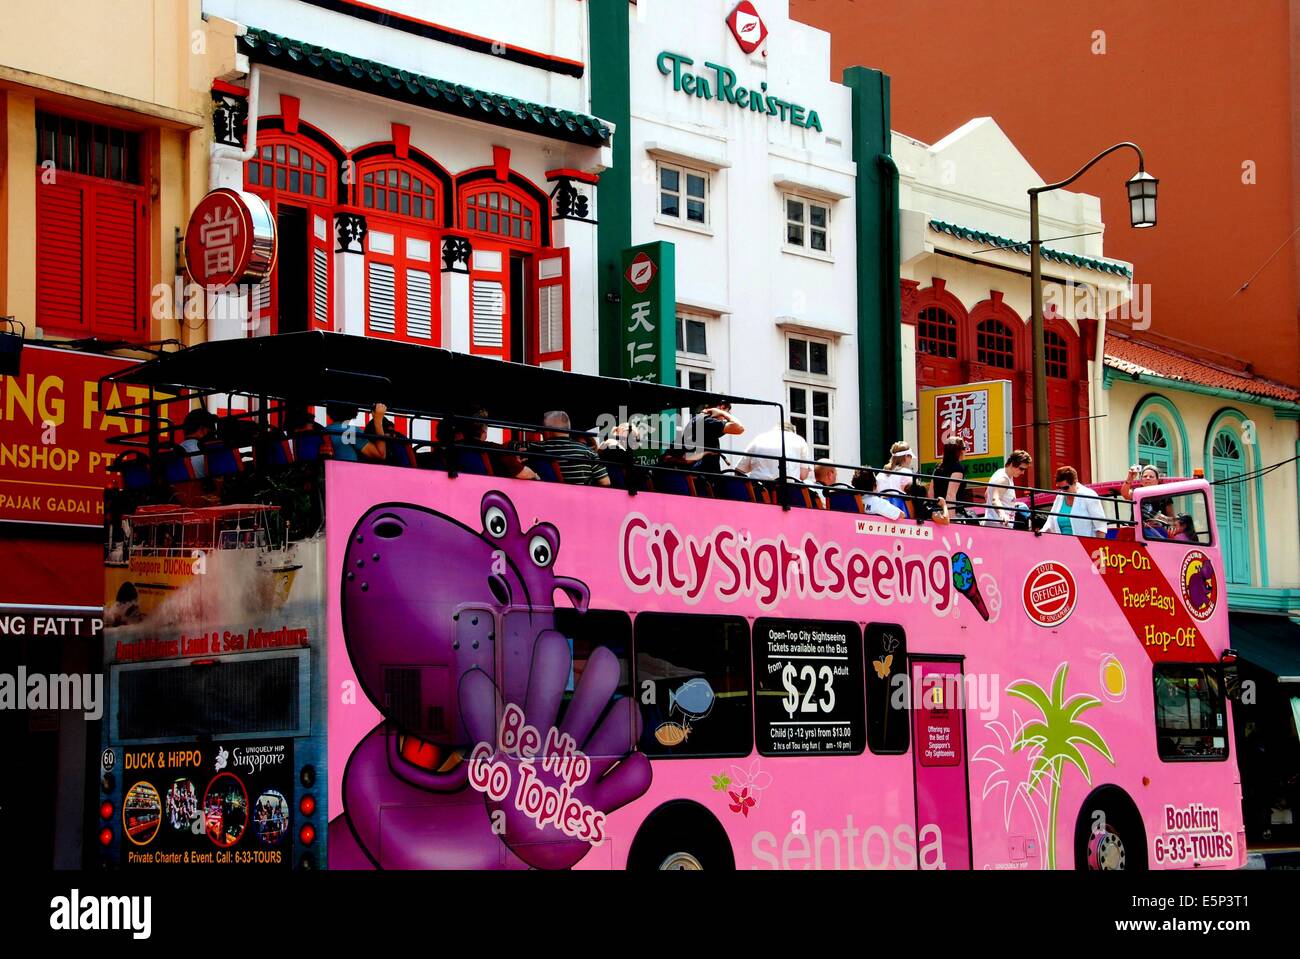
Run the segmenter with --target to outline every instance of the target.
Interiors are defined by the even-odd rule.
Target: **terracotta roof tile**
[[[1108,332],[1105,338],[1104,359],[1105,366],[1133,375],[1145,375],[1186,382],[1289,402],[1300,402],[1300,389],[1275,381],[1256,376],[1244,370],[1236,371],[1170,348],[1123,335]]]

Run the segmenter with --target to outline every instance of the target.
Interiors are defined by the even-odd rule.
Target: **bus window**
[[[1142,500],[1142,516],[1143,538],[1149,542],[1174,542],[1207,546],[1212,545],[1212,539],[1205,495],[1201,490],[1171,496],[1146,498]]]
[[[622,611],[590,609],[583,614],[570,607],[541,611],[553,615],[554,629],[567,639],[569,660],[568,670],[558,716],[554,718],[555,726],[561,726],[592,655],[599,647],[607,647],[617,658],[619,669],[617,684],[593,730],[597,729],[615,702],[631,695],[630,667],[631,623],[629,615]],[[526,700],[528,680],[533,671],[537,630],[536,616],[539,611],[518,609],[507,611],[503,617],[504,648],[502,665],[504,684],[502,692],[506,701],[523,706]],[[621,756],[636,745],[629,740],[616,753]],[[528,716],[526,720],[535,725],[544,718]],[[538,729],[544,737],[547,729]]]
[[[568,639],[572,659],[570,672],[558,722],[562,722],[592,654],[600,647],[605,647],[617,657],[619,668],[618,682],[605,710],[593,729],[599,729],[610,709],[631,695],[631,679],[630,658],[632,631],[630,616],[624,611],[589,609],[585,614],[570,608],[555,609],[556,629]],[[620,756],[635,748],[629,727],[627,741],[614,752]],[[631,725],[625,716],[623,721],[625,728]]]
[[[899,683],[906,686],[908,674],[906,636],[901,625],[872,623],[866,626],[865,641],[867,665],[866,671],[867,743],[872,752],[878,754],[902,754],[908,751],[910,742],[908,700],[907,695],[895,695]]]
[[[744,618],[647,613],[638,615],[635,622],[636,694],[640,704],[643,728],[639,745],[643,752],[656,757],[746,756],[752,750],[749,631]]]
[[[808,755],[855,755],[865,748],[864,684],[862,672],[862,635],[857,623],[775,619],[757,619],[753,629],[755,673],[755,725],[758,752],[765,756]]]
[[[1216,667],[1185,664],[1161,664],[1154,666],[1155,715],[1158,753],[1163,761],[1215,761],[1227,759],[1227,746],[1225,703],[1220,678]]]
[[[309,685],[307,651],[284,654],[232,654],[209,664],[174,662],[113,666],[113,686],[118,709],[111,716],[113,740],[124,743],[182,739],[202,736],[305,735],[310,727],[307,692]]]

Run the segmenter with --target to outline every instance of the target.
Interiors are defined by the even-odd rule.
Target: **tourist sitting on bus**
[[[184,438],[178,445],[183,452],[188,455],[196,478],[206,478],[207,472],[204,457],[197,455],[202,448],[212,446],[216,439],[217,418],[205,408],[200,407],[189,411],[182,422],[181,428]]]
[[[1194,528],[1194,521],[1191,514],[1184,513],[1177,516],[1175,525],[1169,539],[1174,541],[1185,542],[1199,542],[1199,537]]]
[[[592,449],[584,443],[572,436],[571,420],[567,412],[557,410],[546,413],[543,420],[543,440],[529,445],[528,450],[536,454],[544,454],[554,462],[559,469],[565,483],[579,485],[610,486],[610,481],[607,469]]]
[[[358,408],[354,405],[343,403],[331,403],[326,406],[327,425],[324,431],[330,438],[334,459],[351,462],[362,460],[373,462],[384,462],[387,456],[387,448],[383,438],[383,426],[387,409],[383,403],[376,403],[372,411],[372,424],[367,431],[374,435],[368,436],[357,429],[351,421],[358,415]]]
[[[945,498],[941,496],[934,499],[930,498],[925,486],[918,481],[911,484],[904,490],[907,506],[907,514],[919,523],[932,521],[938,525],[947,525],[952,521]]]
[[[683,460],[690,467],[700,471],[717,474],[721,472],[721,455],[718,451],[723,435],[739,435],[745,432],[745,426],[731,414],[731,402],[723,401],[712,407],[704,407],[690,422],[683,434],[684,448]]]
[[[447,453],[447,447],[463,443],[465,448],[486,455],[492,475],[502,477],[525,480],[538,480],[538,476],[516,452],[487,438],[489,411],[477,407],[474,412],[464,418],[450,417],[440,421],[437,428],[438,454],[436,461],[443,469],[451,465]]]
[[[877,495],[877,481],[875,471],[866,466],[854,472],[852,483],[853,488],[862,492],[863,511],[868,514],[877,515],[892,520],[896,520],[904,517],[904,511]]]
[[[1143,500],[1141,511],[1141,520],[1145,534],[1148,538],[1167,539],[1176,521],[1171,497],[1149,497]],[[1120,490],[1122,496],[1127,499],[1133,499],[1133,491],[1137,486],[1146,487],[1159,485],[1162,479],[1159,469],[1154,464],[1142,467],[1135,464],[1129,468],[1129,472]]]
[[[964,482],[965,468],[962,462],[965,451],[965,444],[961,436],[951,435],[944,442],[942,460],[933,472],[932,491],[935,496],[944,498],[958,515],[969,515],[968,510],[973,502],[973,494],[968,484]]]
[[[987,489],[988,504],[986,508],[984,525],[1011,528],[1017,519],[1015,482],[1026,474],[1033,461],[1029,453],[1023,450],[1014,450],[1007,459],[1005,465],[994,473],[990,479]]]
[[[915,458],[908,443],[904,441],[898,441],[891,445],[889,462],[885,465],[877,477],[878,492],[883,496],[895,492],[901,494],[905,488],[913,482],[915,470]]]
[[[773,481],[779,477],[783,437],[785,455],[788,460],[811,460],[811,453],[805,440],[796,431],[792,422],[787,422],[759,434],[747,447],[744,456],[736,466],[736,471],[754,480]],[[787,477],[807,481],[813,468],[806,463],[788,462],[786,468]]]
[[[1077,470],[1071,466],[1063,466],[1056,471],[1055,487],[1058,491],[1043,529],[1044,532],[1085,537],[1105,537],[1108,524],[1100,499],[1089,491],[1080,489]]]

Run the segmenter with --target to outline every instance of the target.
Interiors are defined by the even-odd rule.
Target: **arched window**
[[[958,338],[957,321],[951,314],[939,307],[928,307],[919,311],[917,315],[917,344],[916,348],[918,353],[945,359],[956,359],[958,355]]]
[[[1251,584],[1250,533],[1247,514],[1248,487],[1243,477],[1246,471],[1244,453],[1238,438],[1231,429],[1222,428],[1215,433],[1212,441],[1210,463],[1210,477],[1214,485],[1216,519],[1222,541],[1222,550],[1229,583],[1247,585]]]
[[[332,329],[332,241],[338,197],[338,167],[342,153],[324,134],[303,123],[293,135],[282,131],[280,118],[265,118],[258,132],[257,154],[245,164],[245,188],[267,201],[277,227],[277,256],[273,274],[252,291],[250,309],[256,335],[314,329]]]
[[[540,245],[540,232],[538,228],[539,210],[537,203],[512,187],[499,183],[488,183],[463,193],[463,217],[465,229],[476,232],[498,236],[515,245]]]
[[[1159,470],[1162,476],[1170,476],[1174,471],[1174,460],[1169,437],[1161,420],[1154,416],[1147,416],[1140,424],[1137,436],[1137,463],[1142,466],[1153,465]]]
[[[246,183],[257,193],[268,191],[292,194],[304,198],[331,204],[335,202],[336,179],[334,162],[322,151],[310,146],[297,137],[278,137],[270,142],[264,133],[259,143],[258,156],[246,163]]]
[[[1054,378],[1065,379],[1069,378],[1069,348],[1065,339],[1059,334],[1051,330],[1044,330],[1045,361],[1046,375]]]
[[[368,165],[361,174],[361,204],[368,209],[427,221],[433,224],[440,224],[439,185],[417,168],[413,171],[390,161]]]
[[[977,358],[980,363],[997,368],[1011,370],[1015,368],[1014,345],[1014,337],[1010,328],[997,319],[986,319],[977,325]]]
[[[368,211],[365,244],[366,272],[365,297],[366,335],[404,340],[425,345],[441,344],[441,300],[438,267],[444,188],[430,172],[410,160],[382,154],[361,160],[357,165],[356,201]]]

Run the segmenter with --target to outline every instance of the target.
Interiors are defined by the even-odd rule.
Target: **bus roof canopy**
[[[775,402],[707,393],[666,385],[556,370],[435,348],[331,332],[313,331],[237,340],[210,341],[170,353],[104,377],[109,382],[146,385],[164,393],[182,390],[272,397],[315,405],[335,401],[367,406],[381,401],[394,410],[440,416],[449,413],[473,414],[475,406],[485,407],[493,418],[538,424],[547,410],[568,411],[575,428],[590,428],[603,413],[623,419],[626,413],[652,413],[725,401],[743,405],[780,406]]]

